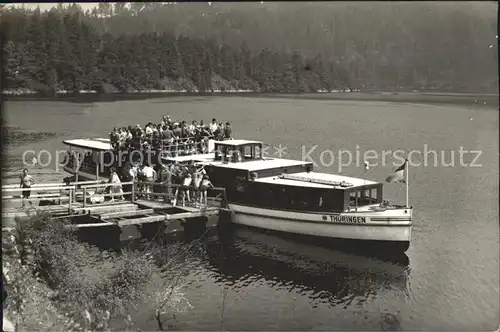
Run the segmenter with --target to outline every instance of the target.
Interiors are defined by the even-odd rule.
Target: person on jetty
[[[189,173],[188,172],[184,178],[183,183],[181,188],[182,198],[182,205],[184,208],[186,201],[186,197],[189,204],[190,201],[191,202],[190,192],[190,188],[192,181],[192,175]]]
[[[209,187],[213,187],[212,183],[210,181],[209,176],[205,174],[202,179],[199,189],[200,195],[200,206],[203,205],[207,206],[208,205],[207,194],[207,190]]]
[[[31,193],[31,188],[32,186],[35,182],[34,178],[29,174],[28,173],[28,169],[26,168],[22,170],[24,171],[20,177],[20,188],[23,188],[22,197],[22,206],[24,209],[25,205],[25,201],[26,199],[31,206],[32,204],[33,203],[29,200]]]
[[[172,173],[173,163],[172,165],[168,165],[161,163],[161,167],[159,171],[158,181],[161,183],[162,193],[165,194],[164,199],[165,202],[170,202],[170,199],[172,195]]]
[[[157,172],[149,165],[147,165],[143,167],[142,172],[144,176],[144,180],[146,183],[144,187],[144,190],[146,195],[146,199],[152,199],[152,196],[154,183],[157,177]]]
[[[200,185],[204,174],[206,174],[206,173],[203,166],[202,166],[198,168],[192,163],[190,168],[190,172],[192,176],[192,180],[191,185],[192,193],[191,197],[194,202],[198,202],[201,197],[199,191]]]
[[[138,179],[138,167],[137,163],[129,163],[131,164],[127,164],[128,168],[126,176],[126,181],[129,182],[136,182]],[[127,192],[132,192],[132,186],[136,185],[134,184],[130,185],[128,185],[126,189]]]
[[[118,195],[120,198],[120,200],[124,200],[123,193],[122,184],[121,186],[121,181],[117,173],[115,168],[111,168],[111,174],[109,182],[114,184],[110,186],[111,202],[114,202],[114,198]]]
[[[174,199],[173,206],[175,207],[177,204],[177,200],[179,195],[181,196],[182,200],[182,205],[184,208],[186,201],[186,197],[188,202],[191,202],[189,188],[192,182],[192,177],[190,173],[183,170],[184,174],[185,174],[182,178],[182,184],[177,188],[175,193],[174,195]]]

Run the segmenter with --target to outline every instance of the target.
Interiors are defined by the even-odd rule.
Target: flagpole
[[[406,179],[405,178],[406,188],[406,207],[409,208],[409,185],[408,181],[409,175],[408,177],[409,163],[407,158],[405,162],[407,163],[405,171],[405,175]]]

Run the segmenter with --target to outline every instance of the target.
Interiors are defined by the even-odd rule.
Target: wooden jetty
[[[99,227],[141,225],[155,223],[167,223],[174,220],[208,220],[209,217],[217,215],[222,211],[227,210],[225,188],[207,188],[207,205],[201,205],[198,196],[195,203],[189,203],[184,206],[175,206],[172,202],[179,185],[169,185],[165,183],[126,182],[121,184],[121,187],[130,190],[118,194],[112,192],[116,184],[99,181],[86,181],[62,184],[48,183],[35,185],[31,188],[30,203],[23,206],[22,189],[17,185],[2,185],[2,200],[3,205],[2,222],[4,228],[4,219],[26,218],[38,213],[47,213],[55,218],[66,218],[76,220],[67,227],[76,228],[92,228]],[[147,186],[153,190],[149,193],[144,192]],[[75,217],[87,216],[87,218],[75,218]],[[119,196],[126,197],[122,201]],[[115,197],[114,201],[107,199]]]

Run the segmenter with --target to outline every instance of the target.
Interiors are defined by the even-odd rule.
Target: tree
[[[13,45],[9,45],[7,56],[19,58],[7,60],[9,66],[19,68],[16,85],[40,89],[90,89],[97,81],[110,82],[122,88],[146,89],[167,84],[177,89],[210,90],[214,78],[234,87],[248,86],[266,91],[309,91],[338,88],[417,88],[463,90],[495,89],[497,80],[495,70],[497,63],[495,55],[488,46],[495,43],[496,21],[489,4],[463,4],[452,9],[445,4],[430,3],[400,4],[296,4],[292,6],[250,3],[239,6],[223,3],[187,6],[164,3],[132,3],[130,11],[124,4],[100,3],[97,9],[84,13],[78,5],[60,6],[48,13],[17,8],[3,8],[0,26]],[[11,85],[14,71],[9,69]],[[371,29],[365,29],[369,21]]]

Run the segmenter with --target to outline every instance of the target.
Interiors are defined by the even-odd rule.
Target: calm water
[[[400,103],[224,97],[175,97],[140,101],[121,101],[112,103],[76,104],[61,102],[9,102],[6,106],[6,121],[17,137],[8,144],[7,159],[11,172],[3,175],[9,181],[18,176],[17,169],[22,167],[20,157],[25,149],[54,151],[62,148],[61,139],[70,137],[105,136],[113,126],[160,121],[162,115],[171,115],[174,119],[231,121],[236,137],[265,140],[270,146],[269,154],[280,144],[286,147],[287,158],[301,158],[317,145],[309,156],[318,164],[323,160],[328,166],[318,167],[321,171],[335,172],[339,171],[339,161],[331,162],[330,149],[337,158],[338,149],[351,150],[354,158],[357,150],[361,157],[341,170],[346,175],[363,176],[363,153],[368,150],[379,152],[378,164],[369,170],[366,178],[381,181],[400,163],[389,154],[382,165],[382,151],[397,150],[437,151],[437,166],[429,153],[426,166],[424,156],[412,155],[414,166],[410,168],[410,202],[415,208],[412,244],[407,254],[409,263],[402,265],[342,252],[246,229],[239,229],[227,237],[210,236],[196,248],[195,255],[187,260],[185,272],[186,295],[193,308],[166,319],[171,328],[190,330],[221,330],[221,306],[224,301],[223,328],[227,330],[382,330],[496,330],[499,325],[499,301],[498,146],[499,122],[497,111],[470,107],[421,105]],[[142,329],[156,329],[153,306],[145,304],[136,314],[135,320]],[[481,151],[476,167],[460,166],[460,149]],[[388,184],[383,193],[390,200],[404,202],[404,186]],[[43,168],[31,167],[38,180],[59,181],[62,176]],[[463,163],[471,164],[476,153],[463,153]],[[441,154],[448,165],[453,152],[455,166],[442,166]],[[47,156],[42,156],[41,161],[47,163]]]

